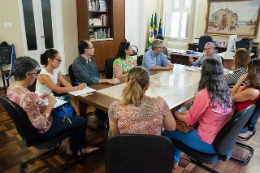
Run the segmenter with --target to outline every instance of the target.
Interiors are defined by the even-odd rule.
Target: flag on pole
[[[150,25],[149,35],[148,48],[153,45],[152,44],[152,43],[154,39],[154,30],[153,25],[154,27],[153,22],[153,13],[152,15]]]
[[[156,37],[158,33],[157,20],[157,14],[155,12],[154,23],[154,39]]]
[[[159,31],[158,34],[163,35],[162,26],[162,20],[160,19],[159,27]]]

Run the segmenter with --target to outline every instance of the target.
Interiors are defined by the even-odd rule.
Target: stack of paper
[[[68,102],[65,101],[57,98],[55,98],[57,102],[56,103],[53,107],[54,108],[56,108]],[[44,102],[44,103],[47,107],[48,105],[48,100],[47,100],[45,101]]]
[[[80,90],[71,92],[69,93],[75,96],[82,95],[80,94],[90,93],[95,91],[97,90],[87,87],[86,87],[82,90]]]

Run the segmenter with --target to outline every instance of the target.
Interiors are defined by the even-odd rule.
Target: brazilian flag
[[[152,15],[150,25],[149,35],[148,48],[153,45],[152,44],[152,43],[154,39],[154,30],[153,26],[154,28],[153,21],[153,13]]]
[[[162,26],[162,20],[160,19],[159,27],[159,31],[158,34],[163,35]]]
[[[157,20],[157,14],[155,12],[154,23],[154,39],[156,37],[158,33]]]

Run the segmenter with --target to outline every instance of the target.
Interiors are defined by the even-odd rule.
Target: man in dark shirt
[[[102,79],[101,75],[100,75],[95,62],[94,58],[92,57],[94,54],[94,48],[92,44],[89,40],[79,41],[79,47],[78,45],[79,53],[80,55],[75,59],[72,65],[72,69],[75,77],[75,80],[79,83],[85,83],[88,85],[99,83],[106,83],[115,84],[119,84],[120,82],[117,78],[111,79]]]
[[[99,83],[119,84],[120,82],[117,78],[113,79],[102,79],[101,75],[100,75],[95,62],[94,58],[92,57],[94,54],[94,48],[92,44],[89,40],[79,41],[79,47],[78,45],[79,53],[80,55],[75,59],[72,65],[72,69],[75,77],[76,82],[81,83],[85,83],[88,85]],[[107,128],[108,120],[108,114],[98,109],[96,109],[96,115],[98,118],[97,124],[97,129],[100,123],[101,124],[106,128]]]

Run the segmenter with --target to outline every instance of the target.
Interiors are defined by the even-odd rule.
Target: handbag
[[[187,133],[192,130],[196,129],[199,125],[199,122],[194,123],[196,124],[190,125],[185,122],[178,120],[176,120],[176,128],[179,132],[183,133]]]
[[[71,117],[73,114],[73,109],[70,103],[68,103],[64,105],[53,109],[51,113],[52,115],[57,116],[61,118],[67,117]]]

